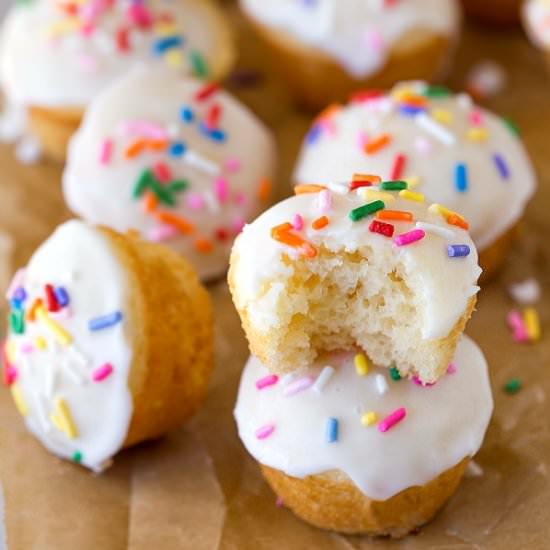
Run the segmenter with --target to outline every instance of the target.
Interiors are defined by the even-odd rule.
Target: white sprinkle
[[[377,390],[381,395],[385,394],[388,390],[389,387],[386,379],[384,375],[380,374],[377,374],[375,378]]]
[[[207,206],[208,210],[212,213],[218,213],[220,210],[220,203],[214,195],[212,191],[208,190],[203,192],[202,196]]]
[[[468,464],[467,468],[465,473],[466,477],[481,477],[484,473],[482,467],[473,460],[471,460]]]
[[[455,233],[451,230],[447,228],[433,224],[425,222],[416,222],[416,228],[420,229],[428,233],[436,234],[444,238],[444,239],[451,240],[455,237]]]
[[[337,194],[344,195],[348,193],[348,186],[345,184],[341,183],[337,183],[331,182],[333,183],[328,183],[324,185],[331,191]]]
[[[316,380],[313,386],[314,391],[321,394],[324,387],[333,375],[335,371],[334,367],[329,366],[325,366]]]
[[[521,282],[509,285],[508,290],[512,298],[518,303],[522,305],[532,305],[540,300],[541,292],[540,285],[537,280],[532,277]]]
[[[187,150],[183,156],[181,157],[181,161],[189,165],[210,175],[219,175],[221,172],[220,167],[216,163],[212,161],[192,150]]]
[[[444,127],[427,114],[423,112],[416,115],[415,119],[418,125],[433,136],[446,145],[450,146],[455,144],[456,140],[455,136]]]

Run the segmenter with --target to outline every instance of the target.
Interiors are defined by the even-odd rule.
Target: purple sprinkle
[[[502,179],[509,179],[510,175],[510,171],[507,163],[503,157],[500,154],[496,153],[493,156],[493,160],[498,171]]]
[[[54,291],[55,296],[58,303],[61,307],[64,307],[68,305],[70,301],[69,296],[65,288],[63,287],[57,287]]]
[[[23,287],[18,287],[14,292],[12,296],[12,299],[16,300],[18,302],[22,303],[26,300],[27,296],[27,293]]]
[[[283,391],[283,395],[287,397],[292,396],[296,394],[309,388],[313,384],[314,380],[311,376],[305,376],[287,385]]]
[[[309,131],[306,136],[306,144],[309,145],[314,145],[318,140],[321,136],[323,132],[323,127],[317,124],[316,123]]]
[[[275,425],[273,424],[267,424],[257,429],[256,434],[256,438],[262,440],[267,438],[273,433],[275,429]]]
[[[447,250],[448,256],[449,258],[462,257],[467,257],[470,253],[470,246],[463,244],[457,245],[448,245]]]

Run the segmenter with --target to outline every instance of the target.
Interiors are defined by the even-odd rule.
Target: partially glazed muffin
[[[376,176],[356,175],[348,185],[313,185],[296,187],[297,195],[274,206],[245,228],[234,244],[228,278],[231,291],[253,354],[275,373],[285,373],[309,366],[322,352],[360,347],[376,365],[395,368],[404,376],[418,376],[423,382],[433,382],[445,373],[459,337],[474,307],[480,270],[475,247],[467,231],[468,220],[440,204],[429,205],[422,194],[408,190],[405,181],[380,181]]]
[[[481,446],[493,407],[486,362],[480,350],[473,341],[463,336],[446,374],[434,385],[426,387],[415,381],[388,375],[386,370],[366,365],[354,351],[328,355],[306,368],[293,372],[293,378],[274,376],[257,358],[251,357],[243,371],[235,413],[239,435],[252,457],[259,462],[265,478],[287,507],[304,520],[320,528],[355,534],[403,536],[430,520],[455,491],[470,459]]]
[[[63,176],[64,195],[69,208],[85,220],[109,226],[120,231],[137,230],[146,239],[164,243],[191,261],[203,279],[212,279],[225,273],[233,240],[244,224],[259,214],[268,204],[275,163],[275,145],[270,133],[246,107],[216,85],[182,77],[164,69],[139,68],[126,74],[96,98],[87,111],[82,126],[70,144],[67,164]]]
[[[409,0],[405,2],[392,2],[353,0],[319,0],[306,2],[301,0],[240,0],[241,8],[270,54],[274,65],[299,101],[310,108],[318,109],[330,102],[344,99],[354,90],[365,87],[388,87],[400,80],[414,78],[432,79],[439,74],[449,61],[460,27],[460,7],[456,0]]]
[[[220,79],[228,73],[234,61],[234,46],[227,24],[215,3],[208,0],[148,0],[141,2],[122,0],[87,0],[75,3],[46,0],[32,0],[13,5],[2,27],[0,46],[0,72],[3,91],[9,103],[27,108],[29,128],[39,140],[45,152],[55,159],[63,159],[67,142],[79,124],[84,110],[91,100],[116,78],[137,63],[162,64],[181,74],[192,74],[200,78]]]
[[[358,93],[348,105],[328,107],[314,122],[304,141],[294,173],[294,182],[300,184],[345,181],[352,172],[380,174],[385,178],[407,180],[411,189],[425,194],[429,199],[461,213],[469,222],[471,235],[479,251],[485,280],[498,271],[506,258],[515,228],[522,217],[526,206],[536,189],[536,177],[530,159],[513,124],[476,105],[467,94],[454,94],[444,88],[431,86],[422,82],[401,83],[388,93],[369,91]]]
[[[103,470],[119,450],[144,440],[158,437],[180,425],[196,411],[204,398],[213,362],[212,312],[208,295],[190,265],[167,248],[77,221],[70,221],[60,226],[35,253],[26,268],[17,273],[8,292],[10,307],[10,328],[4,351],[4,383],[10,386],[13,399],[29,430],[54,454],[98,471]]]

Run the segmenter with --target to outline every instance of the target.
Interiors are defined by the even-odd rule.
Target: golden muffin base
[[[212,310],[209,295],[200,283],[194,270],[185,260],[167,248],[157,244],[148,243],[134,236],[122,235],[102,226],[101,231],[108,239],[127,274],[129,307],[127,325],[132,343],[133,357],[129,377],[129,387],[132,395],[133,411],[131,422],[124,447],[149,439],[156,438],[179,426],[195,413],[205,396],[213,363],[213,327]]]
[[[435,35],[432,31],[420,29],[407,33],[395,44],[387,62],[378,72],[361,79],[354,78],[335,60],[318,49],[305,45],[287,33],[273,30],[249,18],[250,23],[259,39],[265,46],[270,56],[273,66],[284,79],[298,101],[306,108],[317,111],[331,103],[346,100],[353,91],[364,89],[382,89],[390,87],[399,81],[412,79],[429,81],[436,77],[449,59],[454,42],[454,36]]]
[[[470,458],[465,458],[460,462],[425,485],[409,488],[385,501],[375,501],[363,494],[346,475],[338,471],[334,471],[301,479],[291,477],[277,470],[261,465],[261,470],[265,478],[274,491],[293,512],[303,520],[319,528],[350,534],[364,534],[372,536],[390,536],[396,538],[404,536],[430,521],[457,489]]]
[[[467,16],[474,18],[484,23],[499,25],[510,25],[517,24],[520,19],[520,11],[522,0],[462,0],[462,5]]]

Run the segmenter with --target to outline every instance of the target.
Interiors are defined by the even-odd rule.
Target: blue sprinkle
[[[22,287],[18,287],[13,294],[12,298],[20,303],[23,303],[26,299],[27,298],[27,294],[24,288]]]
[[[55,296],[58,303],[61,307],[64,307],[68,305],[70,301],[69,296],[65,288],[63,287],[57,287],[54,291]]]
[[[331,443],[338,441],[338,432],[339,424],[337,419],[332,417],[328,417],[326,423],[326,442]]]
[[[468,177],[467,168],[465,164],[460,163],[455,166],[455,186],[458,192],[466,192],[468,188]]]
[[[464,257],[468,256],[470,253],[470,249],[469,245],[448,245],[447,250],[448,256],[449,258]]]
[[[98,331],[115,325],[121,321],[123,317],[122,313],[119,311],[114,311],[114,312],[101,316],[91,319],[88,323],[88,327],[90,331]]]
[[[312,145],[316,143],[321,136],[323,131],[322,127],[319,125],[314,125],[309,131],[306,136],[306,144],[308,145]]]
[[[214,141],[221,142],[225,141],[227,135],[222,130],[218,129],[209,129],[204,122],[201,122],[199,126],[200,132]]]
[[[186,151],[186,147],[184,143],[182,142],[173,142],[170,146],[168,151],[170,156],[174,157],[178,157],[182,156],[185,152]]]
[[[424,107],[415,105],[402,104],[400,105],[399,106],[399,110],[401,114],[408,116],[415,116],[420,113],[425,111],[426,109]]]
[[[508,165],[503,157],[500,154],[496,153],[493,156],[493,160],[498,171],[500,175],[503,179],[509,179],[510,175],[510,171]]]
[[[193,110],[189,107],[184,105],[181,109],[180,114],[182,120],[187,123],[191,123],[194,119],[194,114]]]
[[[14,297],[9,301],[12,310],[21,310],[22,308],[22,301],[19,300]]]
[[[167,51],[167,50],[183,46],[183,39],[179,36],[169,36],[158,40],[153,43],[153,54],[160,55]]]

